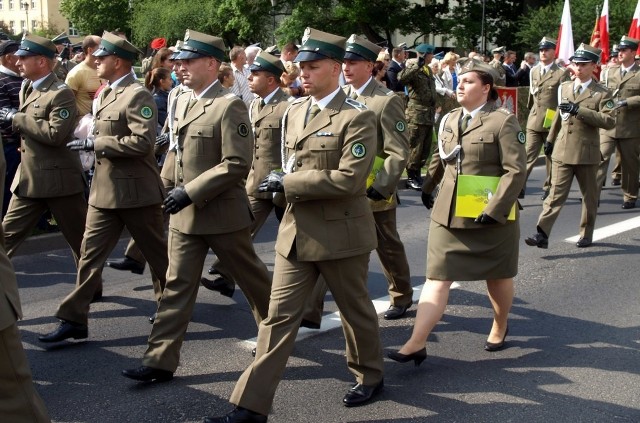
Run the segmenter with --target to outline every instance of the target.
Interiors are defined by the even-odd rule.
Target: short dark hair
[[[82,43],[82,51],[86,54],[88,54],[88,48],[95,48],[100,44],[99,37],[92,35],[90,35],[85,37]]]

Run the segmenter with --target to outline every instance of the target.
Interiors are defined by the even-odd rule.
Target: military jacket
[[[30,81],[25,81],[19,95],[20,99],[20,107],[13,119],[13,130],[19,132],[21,144],[21,161],[11,186],[11,191],[22,197],[33,198],[47,198],[72,195],[84,191],[86,184],[78,153],[67,148],[65,144],[72,139],[75,125],[76,109],[75,98],[71,89],[51,72],[27,97],[26,92]]]
[[[409,95],[409,101],[406,110],[406,119],[410,124],[421,125],[433,125],[434,121],[437,92],[435,80],[432,72],[428,66],[419,66],[417,61],[413,61],[408,63],[404,69],[399,73],[398,78],[401,83],[407,87]]]
[[[615,120],[615,126],[609,130],[601,130],[601,134],[616,138],[640,138],[640,66],[635,62],[626,75],[622,78],[620,65],[612,66],[605,69],[602,78],[603,82],[612,94],[614,102],[626,100],[628,106],[615,109],[612,114]]]
[[[250,226],[253,220],[244,183],[250,168],[254,139],[251,129],[247,107],[243,101],[217,82],[206,91],[190,110],[187,109],[192,95],[184,93],[178,97],[176,105],[174,132],[178,142],[176,154],[175,179],[176,186],[183,186],[193,203],[170,217],[170,227],[187,234],[217,234],[233,232]]]
[[[164,191],[154,153],[157,122],[157,108],[149,91],[136,81],[132,75],[128,75],[112,90],[105,95],[104,90],[100,95],[99,104],[96,109],[93,134],[96,162],[89,198],[89,204],[95,207],[109,209],[143,207],[162,203]]]
[[[542,77],[541,73],[542,65],[537,65],[531,70],[530,77],[530,89],[527,106],[529,107],[530,111],[527,122],[527,129],[539,132],[548,132],[549,129],[542,126],[544,122],[547,109],[556,110],[558,103],[558,87],[563,82],[569,80],[569,73],[564,69],[554,63]]]
[[[576,97],[574,93],[574,81],[569,81],[562,83],[559,89],[560,102],[575,102],[579,107],[578,114],[574,116],[560,112],[556,113],[546,140],[554,143],[552,159],[569,165],[586,164],[599,164],[601,159],[600,147],[599,128],[610,129],[614,126],[615,120],[611,114],[614,107],[610,92],[604,87],[593,80],[583,92]]]
[[[499,80],[495,81],[495,85],[498,86],[506,86],[506,71],[503,65],[499,60],[493,59],[493,60],[489,62],[489,65],[495,68],[499,75]]]
[[[498,188],[483,211],[501,224],[511,224],[515,221],[506,220],[526,180],[526,161],[525,138],[516,117],[506,109],[495,109],[494,103],[487,103],[469,123],[466,130],[460,135],[459,123],[463,115],[463,108],[455,109],[443,117],[439,133],[439,139],[444,155],[450,154],[459,143],[460,147],[460,173],[468,175],[487,176],[500,176]],[[458,171],[456,156],[447,161],[443,160],[438,147],[434,152],[423,186],[423,192],[431,194],[439,183],[440,187],[431,215],[432,220],[444,226],[454,228],[476,228],[487,227],[482,224],[475,223],[473,218],[455,217],[456,192]],[[518,219],[518,210],[516,210],[516,220]]]
[[[403,101],[392,91],[382,86],[372,78],[355,100],[362,103],[376,114],[377,143],[375,152],[377,157],[384,160],[384,165],[376,174],[372,187],[390,201],[384,200],[376,201],[369,199],[373,212],[394,209],[397,205],[397,198],[396,194],[398,182],[405,168],[409,152],[409,143],[407,135]],[[344,89],[350,92],[352,87],[348,86]]]
[[[4,233],[0,224],[0,255],[0,332],[15,323],[17,319],[22,317],[21,307],[17,282],[14,270],[10,260],[7,255],[4,245]],[[4,151],[0,149],[0,186],[4,186],[6,170],[6,164],[4,156]],[[2,201],[0,198],[0,206],[2,206]]]
[[[253,151],[253,160],[246,184],[247,194],[255,198],[266,199],[273,199],[273,192],[259,193],[256,188],[271,171],[282,168],[281,145],[282,134],[281,121],[285,111],[293,99],[278,87],[276,93],[270,98],[269,103],[264,105],[260,111],[260,98],[254,99],[250,106],[251,123],[255,137],[255,143]]]
[[[285,196],[288,204],[280,226],[275,248],[278,253],[287,257],[294,247],[299,261],[311,261],[339,259],[368,253],[377,246],[374,218],[366,196],[366,182],[374,160],[376,149],[376,130],[375,115],[361,104],[350,99],[340,89],[333,99],[305,128],[305,120],[312,101],[310,97],[302,98],[292,104],[283,118],[284,144],[283,160],[289,173],[284,177]]]

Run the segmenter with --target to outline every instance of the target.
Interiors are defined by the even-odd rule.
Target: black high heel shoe
[[[388,357],[393,360],[401,363],[405,363],[413,360],[416,367],[420,366],[420,365],[427,357],[426,346],[425,348],[417,351],[413,353],[405,355],[396,351],[391,351],[387,353]]]
[[[485,351],[492,352],[498,351],[504,348],[506,336],[507,336],[509,331],[509,327],[507,325],[507,328],[503,337],[502,341],[498,343],[494,343],[486,342],[484,348]]]

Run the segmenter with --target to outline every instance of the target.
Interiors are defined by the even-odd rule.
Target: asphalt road
[[[520,266],[506,350],[487,354],[482,348],[491,324],[491,310],[483,282],[462,282],[451,294],[445,316],[428,341],[428,359],[418,368],[385,359],[385,391],[375,402],[363,407],[347,409],[340,404],[353,379],[345,367],[344,339],[335,316],[335,306],[329,297],[321,331],[302,331],[281,383],[269,421],[278,422],[640,422],[640,291],[639,287],[640,209],[623,211],[620,189],[607,187],[603,192],[596,228],[612,229],[588,249],[579,249],[566,239],[577,235],[580,212],[579,192],[576,185],[551,235],[549,250],[525,246],[524,237],[533,231],[541,206],[541,168],[536,168],[530,179],[521,222]],[[200,422],[205,415],[221,415],[232,409],[226,400],[239,376],[252,359],[250,351],[256,328],[243,295],[238,290],[232,300],[202,288],[182,350],[181,364],[173,381],[159,384],[140,384],[120,376],[121,369],[139,366],[151,327],[146,319],[155,309],[148,270],[141,276],[105,268],[104,300],[91,307],[89,340],[49,346],[39,343],[36,336],[55,328],[54,311],[75,282],[75,269],[68,249],[58,249],[14,257],[25,318],[19,325],[37,386],[55,422]],[[424,278],[428,217],[417,192],[402,190],[398,226],[409,256],[416,301]],[[398,348],[409,336],[415,315],[415,306],[405,319],[389,322],[379,318],[383,348]],[[375,252],[371,257],[369,288],[378,310],[387,309],[386,286]],[[256,241],[256,251],[272,270],[277,223],[272,217]],[[123,239],[111,256],[119,258],[126,244]],[[624,221],[616,232],[609,226]]]

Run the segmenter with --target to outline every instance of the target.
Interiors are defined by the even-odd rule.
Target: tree
[[[516,33],[516,37],[522,43],[534,47],[543,36],[549,36],[556,38],[558,33],[564,0],[554,0],[553,2],[532,12],[520,20],[520,28]],[[581,42],[589,43],[597,15],[596,9],[602,7],[603,0],[570,0],[571,14],[574,44],[576,49]],[[623,35],[627,34],[633,15],[636,2],[614,1],[609,3],[609,24],[610,42],[614,45]]]
[[[130,30],[129,19],[130,15],[129,10],[130,0],[112,0],[108,1],[96,0],[62,0],[60,7],[62,14],[68,19],[73,22],[75,26],[81,33],[101,35],[105,29],[111,31],[118,29],[130,35]]]

